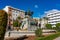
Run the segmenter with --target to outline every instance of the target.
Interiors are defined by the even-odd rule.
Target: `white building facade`
[[[48,22],[47,23],[47,19],[42,18],[41,21],[41,28],[47,28],[45,26]]]
[[[13,19],[15,19],[19,16],[22,18],[26,17],[25,16],[25,12],[22,10],[9,6],[6,6],[3,10],[7,11],[6,12],[11,14]]]
[[[2,9],[7,12],[8,16],[8,26],[13,27],[13,20],[16,20],[17,18],[18,17],[25,18],[25,12],[22,10],[9,6],[7,6],[4,8]]]
[[[60,23],[60,10],[54,9],[52,10],[46,11],[45,14],[46,12],[46,16],[48,19],[48,23],[53,25],[52,26],[52,28],[53,26],[54,28],[56,23]]]

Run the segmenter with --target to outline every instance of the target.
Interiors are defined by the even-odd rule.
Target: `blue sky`
[[[0,0],[0,9],[2,9],[7,5],[12,6],[16,8],[17,8],[27,11],[29,9],[33,11],[34,11],[34,12],[33,16],[36,17],[41,17],[39,16],[43,17],[44,16],[44,12],[49,10],[56,9],[60,10],[60,0]]]

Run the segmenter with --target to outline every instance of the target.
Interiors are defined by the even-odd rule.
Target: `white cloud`
[[[35,8],[38,8],[38,5],[34,5]]]

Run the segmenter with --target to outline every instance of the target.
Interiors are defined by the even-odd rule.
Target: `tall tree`
[[[30,20],[31,20],[33,13],[33,11],[29,10],[25,12],[26,18],[28,18],[28,22],[27,20],[28,24],[31,24]],[[31,25],[28,26],[31,28]]]
[[[32,16],[33,15],[33,11],[29,10],[26,12],[25,11],[25,15]]]
[[[0,40],[4,40],[4,36],[6,31],[7,23],[7,17],[8,17],[6,12],[2,10],[0,10]]]

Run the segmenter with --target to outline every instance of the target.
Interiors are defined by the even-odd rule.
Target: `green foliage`
[[[7,17],[8,17],[6,12],[2,10],[0,10],[0,40],[4,40],[4,37],[7,25]]]
[[[33,14],[34,13],[30,10],[29,9],[26,13],[25,11],[25,15],[27,15],[32,16]]]
[[[13,22],[13,26],[16,27],[18,27],[18,21],[17,20]]]
[[[16,19],[13,23],[13,26],[16,27],[20,27],[21,26],[21,22],[20,24]]]
[[[51,24],[47,24],[44,26],[48,29],[52,29],[52,25]]]
[[[42,29],[38,28],[40,29],[35,30],[36,37],[37,36],[39,37],[42,36]]]
[[[56,30],[59,31],[60,31],[60,23],[57,23],[56,26]]]
[[[58,28],[54,27],[52,28],[55,30]]]
[[[35,40],[52,40],[60,36],[60,33],[55,33],[57,34],[53,34],[45,37],[40,38],[42,37],[40,37]]]
[[[17,19],[20,20],[22,18],[18,16]]]
[[[58,23],[57,22],[56,27],[59,27],[60,25],[60,23]]]
[[[18,23],[18,27],[20,27],[22,23]]]

